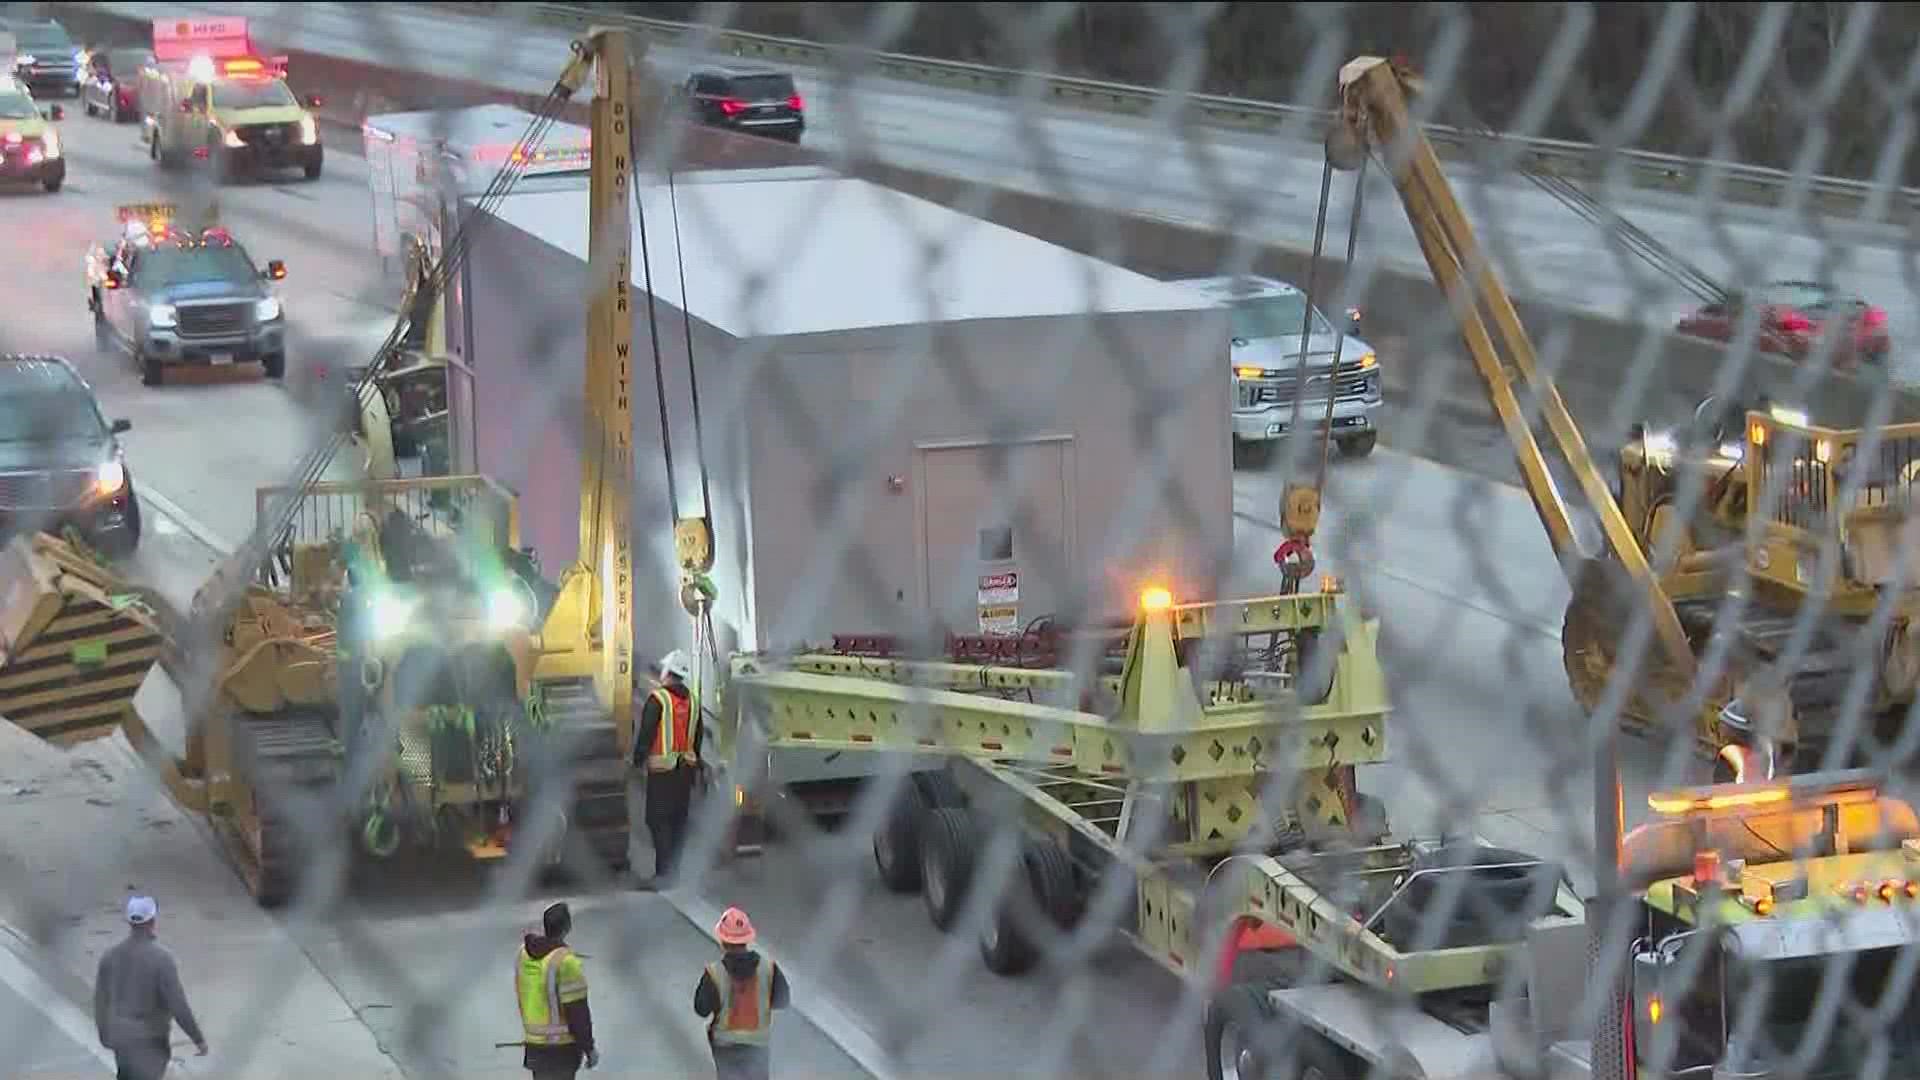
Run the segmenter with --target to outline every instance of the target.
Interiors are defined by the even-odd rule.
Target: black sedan
[[[140,115],[139,93],[140,73],[145,66],[153,61],[153,52],[143,48],[116,48],[90,51],[87,55],[87,62],[82,74],[80,97],[83,108],[88,115],[108,118],[117,123],[135,119]]]

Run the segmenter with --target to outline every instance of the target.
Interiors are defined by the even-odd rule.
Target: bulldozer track
[[[331,805],[342,773],[343,754],[326,710],[290,710],[270,716],[234,714],[225,721],[231,725],[235,770],[245,798],[218,816],[221,832],[251,892],[264,905],[282,904],[295,896],[308,863],[307,854],[321,846],[297,822],[331,821],[335,815],[313,813],[313,807]]]

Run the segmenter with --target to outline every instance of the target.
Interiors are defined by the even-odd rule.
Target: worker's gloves
[[[585,1055],[585,1067],[588,1069],[596,1069],[600,1059],[597,1049],[589,1049]]]

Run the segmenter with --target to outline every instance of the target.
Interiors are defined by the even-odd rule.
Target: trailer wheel
[[[965,794],[949,772],[944,769],[915,772],[910,778],[924,800],[924,805],[929,808],[954,808],[967,806]]]
[[[971,813],[964,808],[938,807],[929,810],[920,822],[920,847],[923,896],[931,921],[942,930],[949,929],[962,909],[972,880],[977,844],[977,832]]]
[[[900,893],[909,893],[919,888],[922,880],[919,835],[919,819],[924,809],[924,801],[910,775],[872,838],[874,859],[882,882],[889,890]]]
[[[1074,866],[1066,850],[1052,838],[1036,838],[1027,844],[1023,853],[1023,860],[1033,893],[1041,909],[1058,926],[1069,929],[1078,919],[1082,906]]]
[[[988,969],[997,975],[1010,976],[1022,974],[1033,966],[1039,955],[1029,929],[1042,921],[1030,873],[1011,875],[1003,895],[988,915],[980,931],[980,951]]]
[[[1205,1025],[1208,1080],[1265,1080],[1281,1076],[1271,1055],[1276,1013],[1264,990],[1256,986],[1236,985],[1226,989],[1209,1005]]]

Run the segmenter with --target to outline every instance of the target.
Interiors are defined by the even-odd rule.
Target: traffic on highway
[[[1069,242],[1057,206],[929,196],[925,134],[892,143],[894,173],[838,166],[860,123],[814,71],[663,47],[614,25],[582,28],[537,79],[552,30],[490,76],[511,103],[413,70],[374,93],[337,10],[93,4],[1,19],[1,232],[24,238],[0,285],[0,1066],[36,1075],[426,1076],[495,1074],[1358,1077],[1916,1075],[1906,954],[1920,943],[1920,817],[1892,760],[1920,685],[1906,605],[1920,427],[1903,414],[1910,309],[1858,267],[1835,280],[1786,240],[1767,283],[1739,289],[1684,210],[1647,201],[1618,210],[1641,265],[1510,287],[1578,235],[1547,218],[1588,198],[1513,194],[1512,232],[1493,225],[1412,122],[1426,84],[1403,63],[1362,55],[1338,69],[1339,124],[1306,164],[1266,162],[1288,205],[1243,237],[1262,254]],[[1676,279],[1638,298],[1694,298],[1680,313],[1617,322],[1601,294],[1652,268]],[[1153,135],[1054,109],[1045,122],[1067,144]],[[1141,218],[1204,182],[1186,162],[1133,193]],[[1427,290],[1362,294],[1335,283],[1373,262]],[[954,94],[943,107],[1008,126],[1025,105]],[[1058,197],[1031,163],[1004,167],[1004,188]],[[176,966],[182,990],[128,995],[129,979]],[[446,16],[444,41],[486,33],[485,18]],[[1620,352],[1565,357],[1565,333]],[[1251,165],[1260,139],[1223,141]]]

